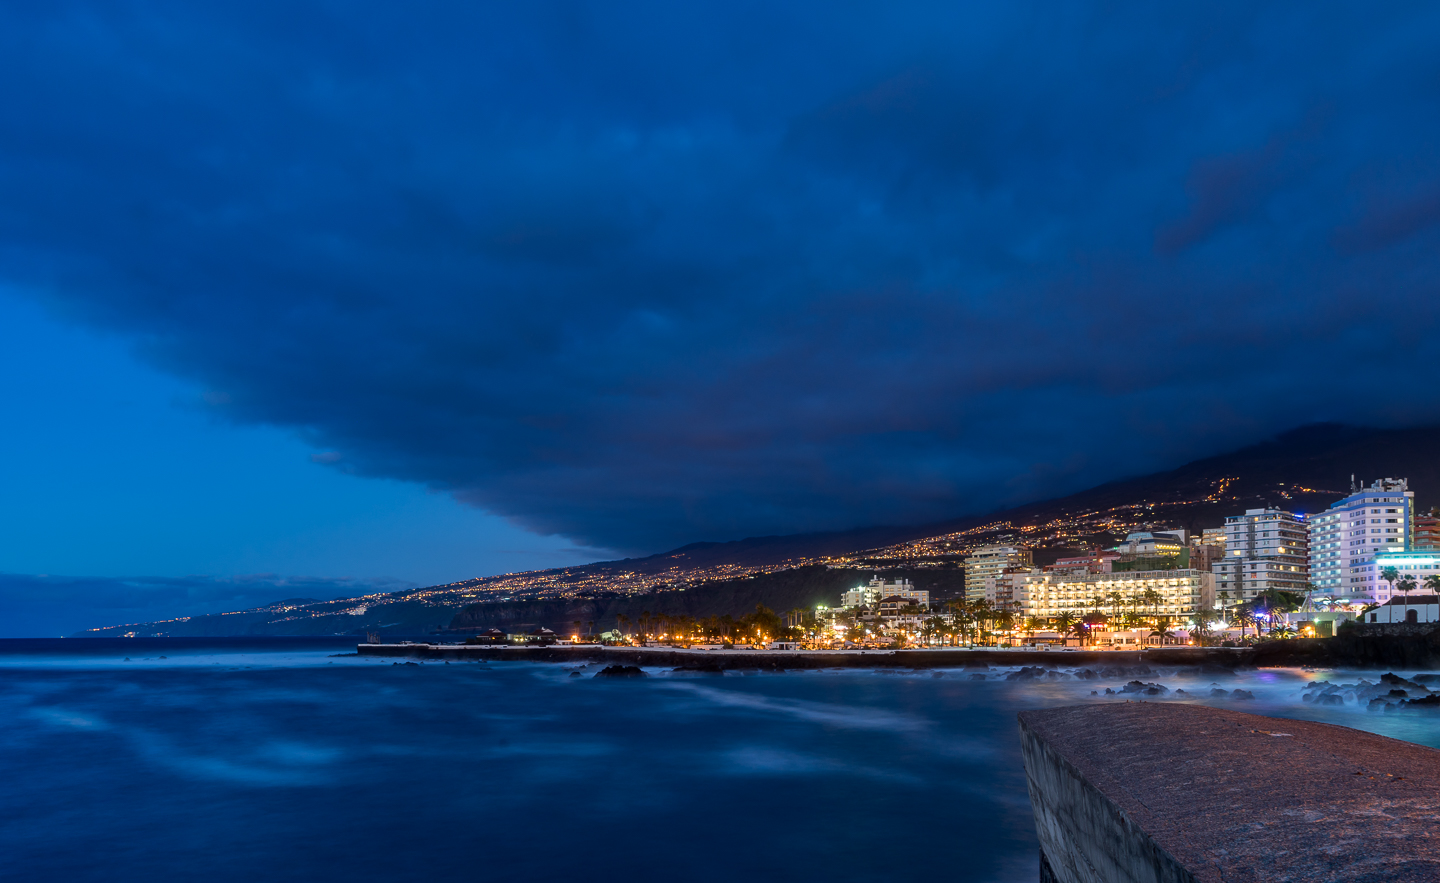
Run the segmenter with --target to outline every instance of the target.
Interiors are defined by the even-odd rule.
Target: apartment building
[[[1440,549],[1440,514],[1433,509],[1428,515],[1413,515],[1411,533],[1412,537],[1411,548],[1418,550],[1422,549],[1433,550]]]
[[[1252,600],[1259,592],[1271,589],[1300,593],[1306,592],[1310,581],[1309,531],[1303,517],[1279,508],[1249,509],[1244,514],[1226,517],[1225,556],[1212,564],[1217,590],[1235,601]]]
[[[966,600],[973,602],[985,599],[986,580],[993,578],[1009,567],[1023,567],[1028,568],[1033,566],[1033,556],[1031,550],[1020,546],[1010,545],[990,545],[976,548],[965,560],[965,576]]]
[[[1359,488],[1352,482],[1352,493],[1309,520],[1309,561],[1311,580],[1319,591],[1332,596],[1371,601],[1378,599],[1381,590],[1373,564],[1376,554],[1406,550],[1412,547],[1412,520],[1414,512],[1414,495],[1405,479],[1386,478],[1375,481],[1367,488]]]
[[[911,581],[907,579],[888,581],[876,575],[867,585],[848,590],[842,594],[842,607],[851,609],[861,607],[874,608],[883,600],[895,597],[926,607],[929,605],[929,591],[916,589]]]

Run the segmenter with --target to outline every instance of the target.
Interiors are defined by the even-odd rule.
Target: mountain
[[[80,636],[122,635],[357,634],[370,630],[399,634],[420,634],[455,626],[540,622],[568,627],[573,620],[606,622],[638,605],[651,611],[698,616],[744,613],[760,602],[776,610],[809,605],[810,596],[838,599],[837,585],[852,585],[870,572],[903,570],[940,591],[953,586],[957,566],[969,548],[995,542],[1022,542],[1035,548],[1037,561],[1042,564],[1073,549],[1112,544],[1134,529],[1177,526],[1194,531],[1223,525],[1224,516],[1269,504],[1305,513],[1319,511],[1350,491],[1351,475],[1364,484],[1381,477],[1407,477],[1422,508],[1440,503],[1440,426],[1387,430],[1321,423],[1301,428],[1237,451],[1188,463],[1174,470],[1113,481],[1079,493],[1006,510],[923,525],[877,527],[851,531],[763,537],[720,543],[695,543],[658,555],[558,569],[487,577],[438,586],[325,602],[294,599],[256,610],[89,630]],[[819,565],[837,573],[822,578]],[[783,579],[771,576],[799,571],[799,575]]]

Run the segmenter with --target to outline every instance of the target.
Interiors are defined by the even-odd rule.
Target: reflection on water
[[[403,665],[345,654],[341,643],[242,646],[191,642],[185,646],[129,644],[103,652],[0,651],[0,871],[78,880],[365,880],[451,873],[474,877],[582,873],[646,879],[866,879],[937,875],[959,880],[1035,880],[1036,846],[1016,743],[1015,713],[1025,708],[1078,702],[1195,701],[1264,714],[1328,721],[1440,747],[1440,711],[1366,711],[1364,688],[1344,685],[1375,684],[1379,673],[1273,671],[1233,674],[1152,669],[1081,680],[1073,669],[919,672],[855,671],[699,676],[652,670],[649,679],[613,681],[571,676],[575,666],[447,664]],[[1305,701],[1308,694],[1342,693],[1339,705]],[[1120,693],[1132,679],[1164,691]]]

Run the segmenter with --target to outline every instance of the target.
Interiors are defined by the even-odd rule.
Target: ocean
[[[919,671],[857,670],[688,676],[655,668],[643,679],[594,678],[597,667],[512,663],[403,664],[355,656],[353,639],[0,640],[0,875],[7,879],[138,881],[370,881],[460,874],[465,879],[574,875],[649,880],[866,880],[935,876],[962,881],[1033,881],[1038,878],[1037,847],[1017,744],[1016,713],[1026,708],[1084,702],[1205,701],[1247,711],[1330,721],[1440,747],[1440,714],[1431,709],[1375,714],[1355,705],[1315,707],[1300,698],[1313,679],[1354,680],[1360,675],[1280,670],[1226,676],[1159,670],[1141,679],[1170,688],[1165,696],[1103,695],[1129,678],[1006,680],[1014,669]],[[1254,700],[1176,698],[1239,688],[1255,694]]]

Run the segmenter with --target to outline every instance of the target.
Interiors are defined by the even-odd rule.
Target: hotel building
[[[1309,580],[1308,531],[1302,518],[1284,510],[1267,508],[1247,510],[1244,515],[1226,517],[1225,556],[1212,564],[1218,591],[1226,594],[1231,601],[1248,601],[1264,590],[1275,589],[1302,594],[1307,591]]]
[[[965,574],[966,600],[972,602],[983,600],[986,594],[986,581],[999,575],[1007,568],[1020,567],[1029,568],[1034,565],[1031,550],[1019,546],[1009,545],[993,545],[976,548],[965,560]]]
[[[1376,554],[1410,549],[1414,498],[1405,479],[1385,478],[1374,482],[1369,488],[1352,488],[1351,494],[1310,519],[1310,560],[1311,580],[1319,591],[1330,596],[1370,601],[1378,599],[1380,589],[1388,590],[1388,586],[1378,586],[1373,562]]]
[[[1213,608],[1216,595],[1214,573],[1191,569],[1080,574],[1034,573],[1015,588],[1015,597],[1021,616],[1049,619],[1068,611],[1080,616],[1096,609],[1096,600],[1101,600],[1099,607],[1104,613],[1110,610],[1112,592],[1121,595],[1124,609],[1137,609],[1142,613],[1153,613],[1179,621],[1193,616],[1199,608]],[[1147,589],[1153,589],[1161,596],[1160,604],[1153,606],[1140,600]]]
[[[1372,581],[1366,585],[1374,585],[1373,600],[1380,604],[1386,604],[1393,598],[1403,598],[1404,593],[1396,590],[1379,575],[1386,568],[1393,567],[1398,573],[1397,579],[1408,577],[1415,581],[1416,589],[1412,591],[1411,597],[1436,594],[1424,584],[1427,576],[1440,575],[1440,550],[1430,549],[1409,551],[1397,550],[1377,552],[1373,559],[1360,567],[1361,575]]]

